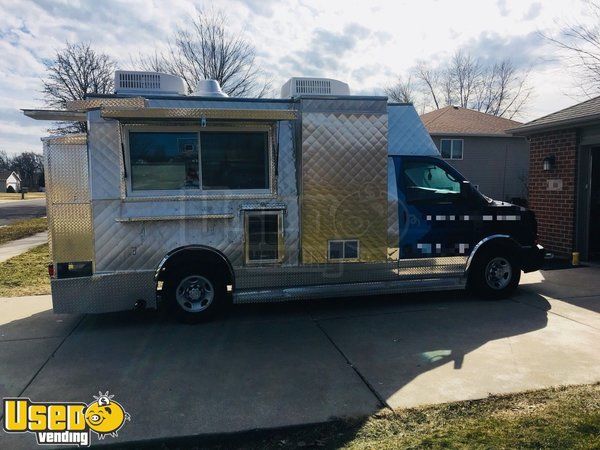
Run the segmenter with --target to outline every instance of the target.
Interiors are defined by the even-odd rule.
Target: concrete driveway
[[[46,198],[36,198],[38,199],[22,200],[12,200],[0,202],[0,225],[7,225],[15,221],[29,219],[38,217],[42,217],[46,215]]]
[[[107,444],[208,433],[220,433],[325,421],[334,417],[366,415],[383,409],[485,397],[490,393],[506,393],[555,385],[600,382],[600,268],[580,268],[532,273],[524,277],[524,285],[510,301],[482,301],[462,292],[452,292],[274,305],[236,306],[226,318],[198,326],[183,325],[152,313],[124,313],[95,316],[52,315],[49,296],[18,299],[0,299],[0,396],[27,396],[34,401],[90,401],[96,392],[110,390],[133,417],[116,437],[94,442]],[[9,435],[0,431],[0,448],[31,448],[35,441],[34,435]]]

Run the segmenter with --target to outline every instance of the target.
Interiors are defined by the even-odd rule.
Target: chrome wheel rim
[[[176,289],[176,301],[183,310],[194,313],[200,312],[206,310],[212,303],[215,295],[212,283],[205,277],[197,275],[191,275],[181,280]]]
[[[490,288],[497,290],[501,290],[505,288],[509,285],[512,278],[512,269],[511,265],[507,259],[502,257],[496,257],[491,260],[488,263],[485,270],[485,274],[486,282]]]

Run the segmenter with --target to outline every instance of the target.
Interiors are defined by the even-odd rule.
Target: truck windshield
[[[430,161],[404,161],[403,166],[404,189],[408,201],[423,201],[427,200],[442,201],[452,201],[460,197],[461,183],[450,173],[440,166]]]

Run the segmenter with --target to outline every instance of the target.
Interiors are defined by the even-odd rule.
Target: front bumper
[[[535,246],[522,248],[522,269],[525,273],[534,271],[539,270],[542,266],[544,262],[545,256],[547,252],[541,245],[537,244]]]

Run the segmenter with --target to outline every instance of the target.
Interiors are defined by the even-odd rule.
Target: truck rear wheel
[[[495,299],[507,297],[512,294],[519,284],[521,273],[521,269],[517,259],[506,250],[501,248],[492,248],[477,256],[469,278],[469,283],[470,287],[480,294],[486,297]]]
[[[210,319],[224,306],[226,295],[226,289],[225,284],[221,277],[215,272],[206,267],[184,267],[180,266],[173,269],[165,284],[165,290],[169,307],[174,310],[178,318],[185,322],[194,323]]]

